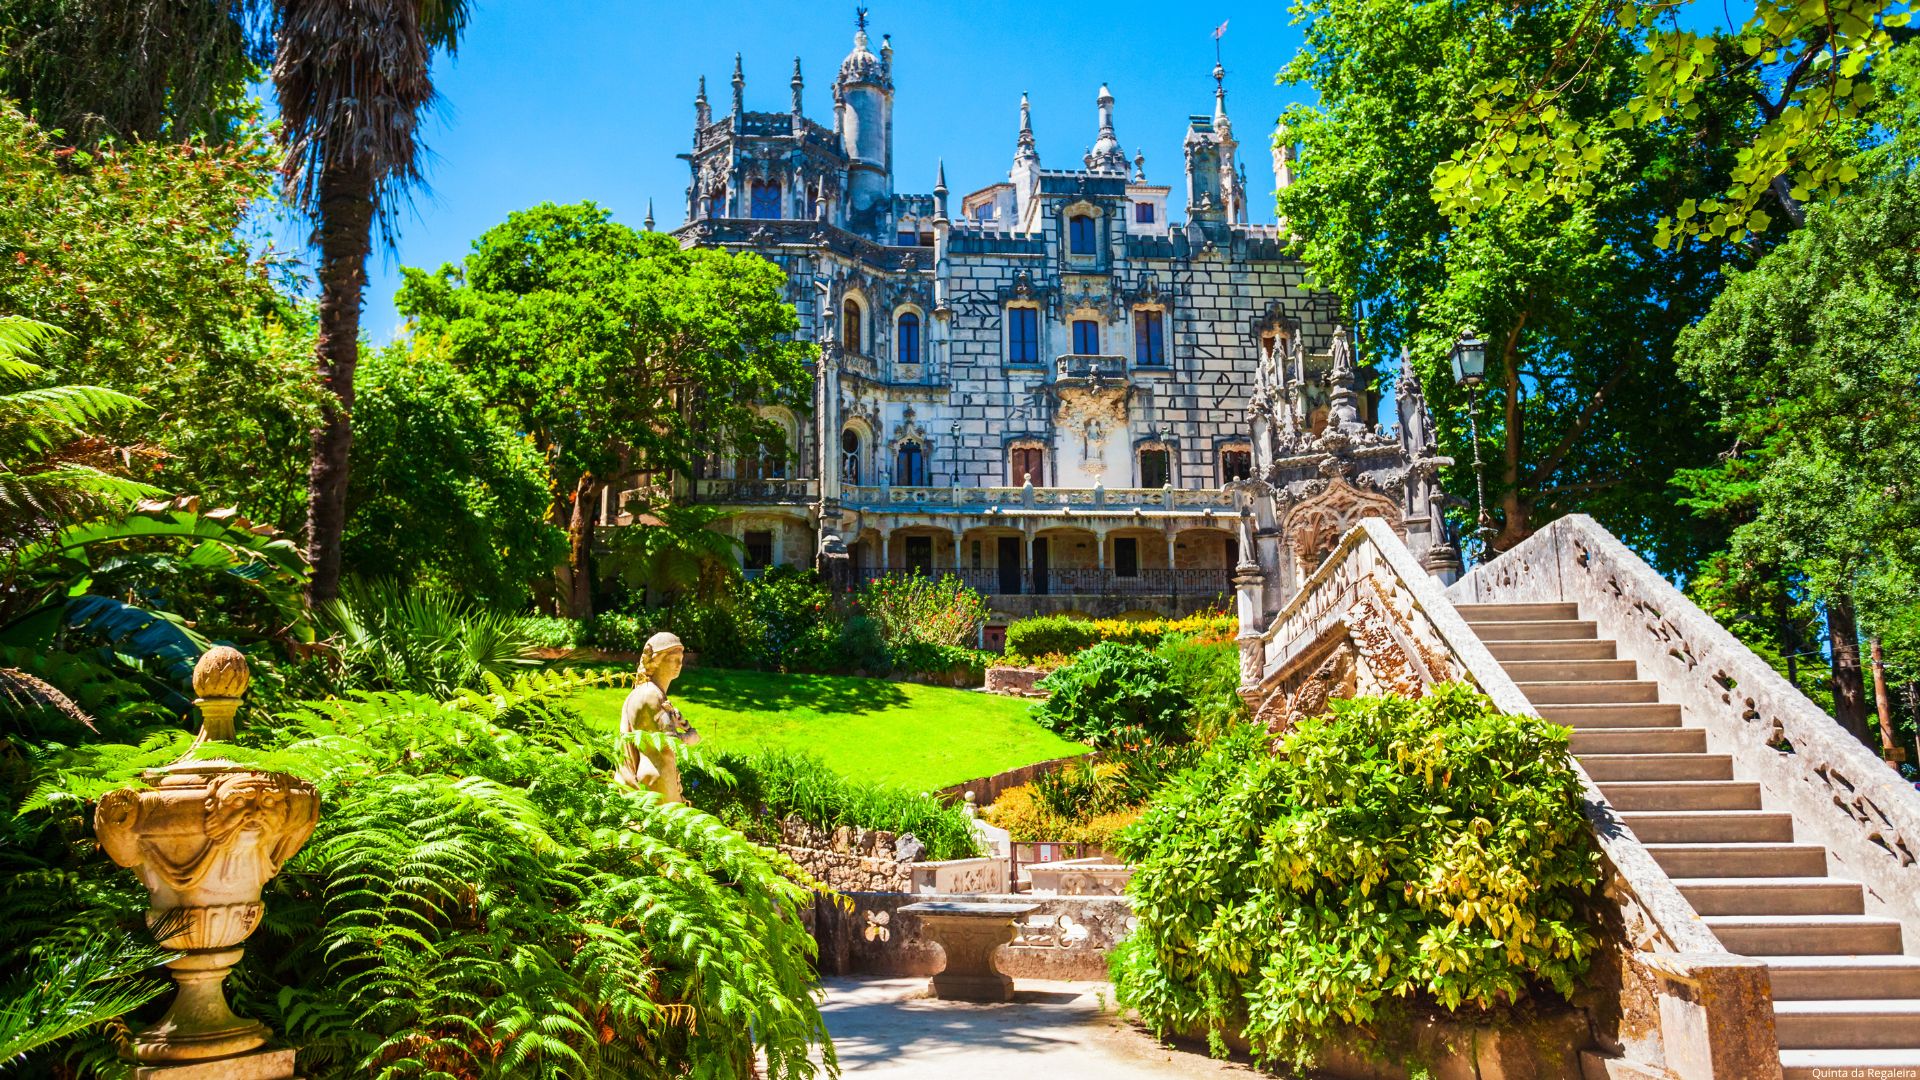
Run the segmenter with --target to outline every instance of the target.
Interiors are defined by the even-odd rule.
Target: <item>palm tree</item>
[[[609,541],[605,564],[608,573],[631,588],[651,590],[658,597],[705,585],[707,595],[739,574],[740,541],[713,527],[733,513],[710,505],[679,505],[662,501],[650,505],[629,504],[635,525],[617,530]]]
[[[420,181],[418,125],[434,96],[430,66],[436,49],[452,55],[469,16],[466,0],[272,0],[276,49],[272,72],[282,124],[283,172],[288,198],[315,222],[311,240],[320,251],[318,327],[315,354],[323,382],[335,397],[311,443],[307,532],[308,558],[314,570],[308,594],[316,604],[338,596],[351,438],[351,418],[365,268],[377,222],[383,242],[393,242],[393,219],[408,189]]]

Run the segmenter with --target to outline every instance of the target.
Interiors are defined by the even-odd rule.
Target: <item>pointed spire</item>
[[[1230,135],[1231,126],[1227,116],[1224,83],[1225,68],[1217,61],[1212,73],[1216,83],[1216,100],[1214,114],[1216,130],[1220,130]]]
[[[948,219],[948,198],[949,192],[944,171],[944,158],[938,161],[936,180],[933,190],[935,213],[935,220],[940,222]]]
[[[800,57],[796,56],[794,60],[794,70],[790,81],[792,92],[792,112],[797,116],[802,114],[802,104],[803,80]]]
[[[1028,162],[1038,165],[1039,157],[1031,123],[1031,110],[1028,95],[1023,91],[1020,104],[1020,123],[1015,160],[1016,166]]]
[[[1086,168],[1093,172],[1126,174],[1128,162],[1116,136],[1113,115],[1114,99],[1107,85],[1102,84],[1097,99],[1099,115],[1099,132],[1097,140],[1084,159]]]
[[[653,202],[650,196],[647,205],[647,209],[643,224],[645,231],[650,232],[655,231],[655,222]]]
[[[744,79],[741,54],[736,52],[734,69],[731,82],[732,86],[732,112],[737,125],[744,112]]]
[[[711,123],[711,113],[706,91],[706,78],[702,74],[699,78],[698,90],[695,101],[696,113],[696,121],[699,128],[703,129]]]

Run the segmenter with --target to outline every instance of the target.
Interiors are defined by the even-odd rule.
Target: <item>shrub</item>
[[[895,672],[926,674],[942,674],[964,667],[972,684],[977,685],[984,679],[984,672],[991,655],[970,647],[909,640],[887,650],[888,665]]]
[[[1092,844],[1111,851],[1120,831],[1138,819],[1142,811],[1140,807],[1125,807],[1079,819],[1062,817],[1050,810],[1037,794],[1033,785],[1021,785],[1004,791],[982,815],[992,824],[1007,831],[1011,840],[1026,842],[1044,841]]]
[[[1168,636],[1155,652],[1168,662],[1172,679],[1192,703],[1188,727],[1198,740],[1210,742],[1249,717],[1249,710],[1240,696],[1240,658],[1237,642],[1215,642],[1177,632]]]
[[[1070,665],[1046,675],[1038,685],[1050,695],[1034,707],[1034,718],[1063,736],[1098,746],[1136,745],[1156,741],[1168,741],[1180,736],[1192,703],[1174,681],[1170,663],[1140,646],[1103,643],[1081,652]]]
[[[1066,615],[1038,616],[1017,621],[1007,626],[1006,651],[1014,660],[1056,653],[1069,655],[1102,642],[1139,645],[1150,648],[1156,647],[1174,635],[1184,636],[1206,645],[1232,641],[1238,631],[1237,618],[1224,612],[1206,612],[1178,619],[1081,619]]]
[[[514,621],[515,633],[534,648],[551,649],[570,649],[582,647],[586,643],[581,621],[572,619],[547,616],[523,616]]]
[[[1598,940],[1586,914],[1601,881],[1563,728],[1534,718],[1502,715],[1470,687],[1449,683],[1422,700],[1362,699],[1334,703],[1332,714],[1301,723],[1275,756],[1263,732],[1244,724],[1157,796],[1139,822],[1121,834],[1118,853],[1138,867],[1128,890],[1140,923],[1111,959],[1118,996],[1159,1033],[1206,1029],[1217,1053],[1228,1030],[1241,1030],[1261,1060],[1306,1065],[1333,1039],[1386,1052],[1382,1033],[1403,1030],[1417,1008],[1492,1010],[1575,991]]]
[[[532,665],[532,643],[520,635],[522,620],[484,610],[448,592],[428,587],[405,587],[393,582],[348,578],[339,597],[324,607],[321,621],[330,632],[329,640],[338,654],[346,686],[357,689],[411,690],[434,696],[448,696],[460,690],[478,688],[486,676],[504,677]]]
[[[968,858],[980,854],[971,819],[959,805],[946,806],[930,795],[901,787],[853,780],[838,774],[813,757],[786,751],[762,751],[750,753],[722,752],[683,766],[688,800],[746,834],[769,844],[779,839],[777,821],[792,816],[823,829],[844,826],[912,834],[926,846],[928,859]]]
[[[855,601],[857,608],[878,623],[889,649],[895,649],[908,642],[922,642],[935,645],[972,646],[990,609],[984,594],[965,585],[958,577],[948,572],[937,579],[921,574],[888,574],[867,582],[860,590]]]

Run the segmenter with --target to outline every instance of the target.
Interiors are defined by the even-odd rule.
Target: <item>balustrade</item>
[[[952,574],[969,587],[988,595],[1046,595],[1088,597],[1133,596],[1149,598],[1200,599],[1223,598],[1232,591],[1231,569],[1142,569],[1132,575],[1122,575],[1110,568],[1076,568],[1020,569],[887,566],[859,568],[850,574],[850,587],[889,576],[915,575],[936,577]]]

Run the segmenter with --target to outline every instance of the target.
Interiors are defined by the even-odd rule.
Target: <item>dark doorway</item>
[[[1038,538],[1033,541],[1032,549],[1032,590],[1035,595],[1044,595],[1049,592],[1048,571],[1049,566],[1048,551],[1048,541],[1043,538]]]
[[[1139,574],[1138,541],[1136,538],[1123,537],[1114,539],[1114,568],[1117,576],[1123,578],[1137,578]]]
[[[1021,560],[1020,555],[1021,541],[1019,537],[999,537],[997,543],[998,590],[1001,594],[1016,595],[1020,593]]]
[[[905,562],[909,569],[924,574],[930,574],[933,568],[932,536],[907,536],[904,541]]]

